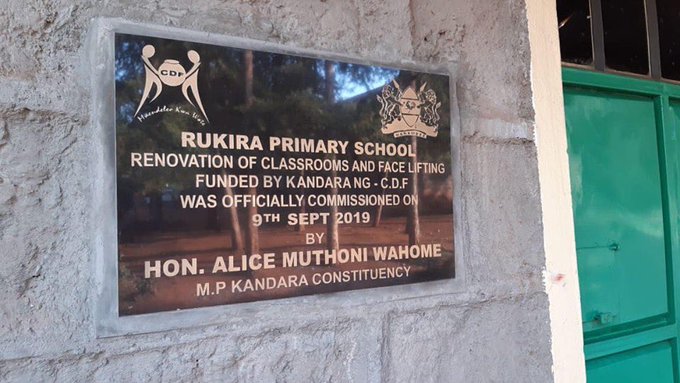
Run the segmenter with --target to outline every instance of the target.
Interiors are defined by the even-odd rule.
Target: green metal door
[[[589,382],[679,382],[677,341],[678,337],[676,276],[678,272],[678,196],[678,164],[680,157],[678,138],[680,123],[680,87],[663,83],[565,68],[563,72],[565,107],[577,252],[579,273],[587,374]]]

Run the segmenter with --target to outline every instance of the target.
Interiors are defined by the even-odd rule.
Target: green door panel
[[[672,141],[676,141],[680,140],[680,137],[678,137],[678,133],[680,130],[680,99],[671,98],[669,101],[668,114],[670,119],[670,123],[667,127],[670,133],[670,138]]]
[[[680,329],[676,313],[680,311],[678,288],[680,277],[680,200],[680,85],[570,68],[563,68],[564,94],[571,182],[584,333],[587,377],[589,382],[680,382],[679,356],[677,348]]]
[[[591,360],[586,363],[587,371],[587,382],[592,383],[640,383],[651,382],[655,383],[674,382],[673,368],[674,364],[674,348],[671,342],[667,341]]]
[[[651,321],[664,320],[669,311],[669,298],[668,287],[660,159],[654,98],[620,93],[565,86],[564,92],[571,179],[579,276],[581,283],[582,319],[586,338],[599,333],[635,328]]]

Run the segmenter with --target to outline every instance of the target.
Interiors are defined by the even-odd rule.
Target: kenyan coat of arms
[[[441,105],[432,89],[426,89],[426,82],[416,91],[412,85],[403,90],[395,80],[392,85],[388,84],[383,87],[381,94],[376,97],[381,105],[380,114],[383,134],[392,134],[396,137],[409,136],[416,136],[421,138],[436,137],[438,133],[438,126],[440,118],[438,111]]]

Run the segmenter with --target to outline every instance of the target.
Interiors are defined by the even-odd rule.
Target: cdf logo
[[[135,117],[146,102],[153,87],[155,86],[155,94],[149,102],[153,102],[161,93],[164,85],[171,87],[176,87],[181,86],[182,93],[187,101],[192,105],[200,110],[205,118],[208,119],[203,107],[198,88],[198,71],[201,63],[199,53],[193,50],[188,50],[187,55],[188,59],[193,65],[191,69],[187,72],[178,60],[170,59],[166,59],[157,69],[150,63],[149,59],[155,55],[156,51],[153,45],[146,45],[142,50],[142,58],[145,69],[145,85],[140,103],[135,113]],[[189,90],[195,101],[195,104],[189,96]]]

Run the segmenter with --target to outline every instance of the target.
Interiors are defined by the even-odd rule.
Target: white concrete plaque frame
[[[456,89],[456,63],[451,62],[440,65],[424,64],[406,60],[386,62],[371,58],[360,58],[329,52],[295,48],[267,42],[127,21],[122,19],[98,18],[93,21],[87,46],[90,74],[93,150],[96,156],[93,193],[92,222],[98,223],[94,245],[95,253],[92,264],[96,292],[95,307],[96,337],[105,337],[164,331],[183,328],[213,325],[231,325],[235,328],[244,323],[280,319],[282,311],[293,317],[321,310],[336,311],[358,306],[367,306],[393,301],[414,299],[463,292],[465,284],[464,239],[462,227],[460,149],[460,123]],[[454,222],[455,278],[435,281],[269,300],[119,317],[118,311],[117,212],[115,144],[115,124],[114,33],[124,33],[141,35],[301,56],[449,75],[450,93],[452,168],[454,187]]]

